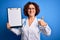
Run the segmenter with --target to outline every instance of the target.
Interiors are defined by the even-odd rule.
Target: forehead
[[[29,8],[33,7],[34,8],[36,7],[32,4],[31,5],[30,3]]]

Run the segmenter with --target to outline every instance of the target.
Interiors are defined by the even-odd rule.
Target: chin
[[[30,15],[30,17],[33,17],[35,15]]]

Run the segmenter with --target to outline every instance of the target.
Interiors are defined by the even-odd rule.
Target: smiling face
[[[24,15],[28,17],[33,16],[37,16],[39,14],[40,10],[39,6],[35,3],[33,2],[29,2],[25,4],[24,8],[23,12],[24,10]]]
[[[32,4],[30,4],[28,9],[28,13],[29,17],[35,16],[36,10],[34,5]]]

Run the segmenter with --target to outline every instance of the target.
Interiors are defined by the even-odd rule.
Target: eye
[[[31,8],[34,9],[36,8]]]
[[[28,8],[29,11],[31,8]]]

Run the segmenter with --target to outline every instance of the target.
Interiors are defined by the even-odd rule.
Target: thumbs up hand
[[[43,16],[41,19],[42,20],[37,21],[39,22],[37,23],[43,27],[46,27],[47,25],[47,23],[43,20]]]

